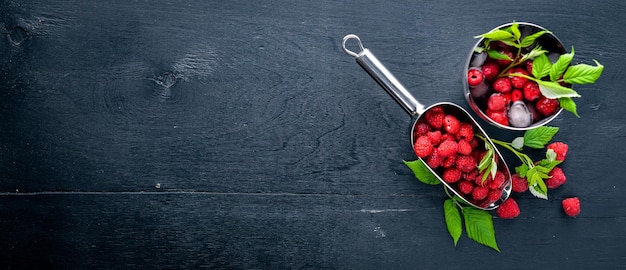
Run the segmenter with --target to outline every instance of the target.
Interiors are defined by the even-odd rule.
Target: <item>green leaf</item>
[[[462,223],[460,214],[455,202],[453,199],[446,199],[444,202],[444,215],[447,228],[450,235],[453,239],[455,247],[456,246],[460,237],[462,233]]]
[[[523,144],[528,147],[539,149],[544,148],[547,143],[548,143],[559,130],[559,127],[541,126],[534,129],[527,130],[524,134],[523,140]]]
[[[490,58],[498,60],[512,60],[508,55],[504,54],[501,53],[495,50],[487,50],[487,52]]]
[[[544,192],[539,190],[537,186],[532,186],[528,188],[530,189],[529,190],[532,195],[538,198],[544,199],[547,200],[547,193]]]
[[[551,32],[544,30],[542,31],[540,31],[525,37],[521,42],[520,45],[522,47],[527,47],[533,44],[537,38],[538,38],[544,34],[548,33],[552,33]]]
[[[562,97],[558,99],[561,107],[565,110],[570,112],[574,114],[576,117],[580,117],[577,112],[577,108],[576,104],[572,98],[568,97]]]
[[[546,54],[544,53],[545,54],[541,54],[534,58],[532,65],[532,74],[535,78],[540,79],[548,75],[550,71],[552,64]]]
[[[525,137],[518,137],[514,139],[511,144],[515,149],[521,150],[523,148],[525,139],[523,138]]]
[[[493,30],[487,33],[477,36],[474,37],[477,38],[483,38],[488,39],[492,41],[514,40],[515,38],[513,34],[507,31],[506,31],[498,29],[497,30]]]
[[[574,84],[587,84],[594,83],[600,76],[603,70],[604,66],[599,63],[598,61],[594,60],[597,66],[593,66],[585,64],[580,64],[569,67],[563,76],[563,80],[567,83]]]
[[[463,207],[462,211],[465,222],[466,231],[469,238],[479,243],[489,247],[499,252],[501,252],[497,244],[494,230],[492,217],[490,213],[486,211],[477,209],[472,207]]]
[[[560,55],[558,59],[552,66],[549,73],[551,81],[555,81],[559,80],[561,76],[566,70],[569,67],[574,55],[574,48],[572,45],[572,51],[573,52]]]
[[[562,86],[556,82],[537,80],[540,90],[543,95],[548,98],[555,99],[563,97],[581,97],[577,92],[570,88]]]
[[[530,59],[533,59],[539,56],[540,55],[545,54],[549,51],[542,49],[542,47],[540,46],[538,46],[534,48],[528,53],[523,55],[519,62],[523,62]]]
[[[405,165],[409,167],[413,172],[418,180],[423,183],[431,185],[435,185],[440,184],[440,182],[437,176],[433,174],[433,173],[424,163],[421,159],[411,161],[403,161]]]
[[[521,165],[515,168],[516,173],[521,177],[523,177],[525,178],[529,169],[528,165],[524,164]]]
[[[519,29],[519,25],[517,23],[513,23],[509,28],[509,30],[513,35],[515,40],[519,40],[521,36],[521,33]]]

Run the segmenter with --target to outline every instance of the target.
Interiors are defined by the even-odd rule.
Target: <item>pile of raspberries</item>
[[[508,180],[503,172],[499,170],[493,178],[490,174],[483,182],[483,175],[477,171],[477,165],[482,159],[486,153],[483,141],[474,136],[475,129],[470,119],[463,115],[455,114],[455,110],[448,109],[443,104],[429,109],[416,123],[413,136],[414,140],[413,145],[414,152],[447,183],[467,200],[478,206],[485,207],[501,198],[503,188]],[[498,166],[499,169],[504,166]]]

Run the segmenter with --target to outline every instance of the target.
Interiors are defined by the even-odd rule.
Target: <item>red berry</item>
[[[500,199],[502,195],[502,191],[500,190],[494,189],[490,189],[488,194],[487,196],[487,200],[490,202],[494,202]]]
[[[507,126],[509,125],[508,118],[505,111],[504,110],[496,111],[491,110],[487,110],[487,116],[492,120],[495,122],[505,126]]]
[[[442,175],[443,180],[447,183],[454,183],[461,179],[462,173],[461,171],[454,167],[450,167],[452,168],[447,168],[443,173],[443,177]]]
[[[489,110],[496,111],[501,111],[505,109],[507,105],[508,102],[505,96],[499,93],[493,93],[489,98],[487,102],[488,111]]]
[[[539,87],[537,83],[533,81],[528,81],[523,87],[523,91],[524,99],[528,100],[529,101],[533,101],[537,99],[541,96],[541,92]]]
[[[456,164],[456,154],[453,155],[448,157],[446,157],[444,158],[441,164],[441,166],[445,168],[449,168],[455,166]]]
[[[493,180],[489,182],[488,183],[489,188],[494,189],[499,189],[505,182],[505,177],[503,173],[499,171],[497,171],[495,175],[495,178],[491,179]]]
[[[506,93],[511,91],[512,89],[511,80],[507,77],[500,77],[495,80],[492,85],[494,91],[501,93]]]
[[[532,74],[532,70],[533,62],[532,60],[528,60],[526,63],[526,71],[530,74]]]
[[[490,80],[491,80],[497,76],[499,72],[499,67],[497,63],[493,62],[486,62],[482,67],[482,72],[485,79]]]
[[[429,167],[433,169],[437,168],[442,165],[443,159],[439,154],[438,155],[437,149],[434,149],[430,155],[426,157],[426,160],[425,160]]]
[[[456,159],[456,167],[463,172],[467,173],[472,171],[476,169],[477,164],[474,158],[470,156],[464,155],[458,155]]]
[[[477,186],[479,187],[475,187],[472,192],[472,198],[477,201],[486,198],[489,192],[489,188],[485,187],[483,187]]]
[[[445,115],[442,107],[434,107],[429,110],[425,112],[424,117],[426,121],[432,128],[436,129],[440,129],[443,125],[443,120]]]
[[[514,192],[521,193],[526,191],[527,189],[528,191],[528,182],[526,178],[521,177],[517,174],[513,174],[512,177],[512,191]]]
[[[571,217],[575,217],[579,215],[580,213],[580,202],[578,198],[576,197],[570,197],[572,198],[567,198],[562,201],[562,206],[564,211],[567,215]]]
[[[518,89],[513,89],[511,93],[511,102],[521,101],[523,98],[523,93],[522,91]]]
[[[473,140],[474,136],[474,132],[473,127],[471,124],[467,123],[461,123],[457,135],[457,139],[460,140],[464,140],[469,141]]]
[[[524,86],[528,81],[528,79],[523,77],[517,76],[511,76],[510,80],[513,87],[513,88],[522,89]],[[528,76],[530,74],[521,68],[514,68],[508,73],[511,74],[520,74]]]
[[[556,99],[551,99],[544,97],[546,96],[541,96],[537,102],[535,108],[536,106],[537,111],[541,113],[542,115],[547,116],[554,114],[556,112],[560,105],[559,101]]]
[[[441,142],[441,138],[442,136],[440,131],[438,130],[434,131],[433,131],[426,133],[426,135],[429,139],[432,144],[433,145],[437,145]]]
[[[558,167],[556,167],[552,169],[552,170],[548,175],[551,177],[544,180],[547,187],[551,189],[555,189],[557,188],[566,182],[566,177],[562,169]]]
[[[520,212],[520,210],[518,205],[515,200],[511,197],[510,197],[502,203],[497,209],[496,212],[499,217],[505,219],[514,219],[515,217],[519,216]]]
[[[470,143],[471,142],[469,142],[465,140],[459,140],[457,144],[457,152],[462,155],[469,155],[472,153],[473,149]]]
[[[464,179],[468,181],[474,182],[478,176],[478,172],[476,168],[475,169],[465,173],[463,176]]]
[[[458,186],[459,191],[464,194],[470,194],[474,188],[474,184],[473,183],[469,181],[463,180],[464,181],[460,181],[457,186]]]
[[[504,55],[508,56],[509,59],[500,59],[496,60],[498,64],[502,66],[506,66],[510,64],[513,60],[514,56],[512,52],[510,50],[504,49],[502,50],[500,50],[499,53]]]
[[[468,76],[467,74],[468,79],[468,83],[470,87],[476,86],[480,84],[483,80],[483,74],[481,70],[477,68],[472,68],[468,70]]]
[[[567,155],[568,149],[568,145],[562,142],[556,142],[549,144],[547,147],[547,149],[552,149],[556,154],[556,160],[563,161],[564,161]]]
[[[460,126],[460,122],[455,116],[451,115],[446,115],[444,118],[444,127],[445,131],[451,134],[456,134],[459,130]]]
[[[415,154],[419,157],[423,158],[431,154],[433,150],[433,146],[428,136],[419,136],[413,146]]]
[[[431,130],[430,126],[426,123],[422,122],[418,122],[415,128],[417,135],[423,135],[430,131],[432,131]]]
[[[441,142],[437,149],[438,154],[442,157],[444,158],[449,157],[456,154],[458,149],[458,146],[456,142],[451,140],[446,140],[442,142]]]

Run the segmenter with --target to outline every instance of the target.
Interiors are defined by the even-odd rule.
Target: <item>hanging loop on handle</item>
[[[416,100],[411,94],[386,68],[368,49],[363,47],[362,43],[359,37],[353,34],[349,34],[343,38],[342,47],[345,53],[355,57],[356,61],[388,94],[411,116],[422,114],[426,107]],[[358,53],[347,49],[346,44],[351,39],[356,40],[360,50]]]

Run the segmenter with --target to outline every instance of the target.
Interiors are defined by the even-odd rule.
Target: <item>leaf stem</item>
[[[492,142],[501,146],[507,149],[512,152],[519,158],[522,163],[527,165],[530,169],[534,167],[534,163],[531,158],[527,155],[517,150],[513,147],[511,143],[506,142],[491,138]],[[482,135],[475,135],[480,137],[484,140],[485,139],[480,136]]]

